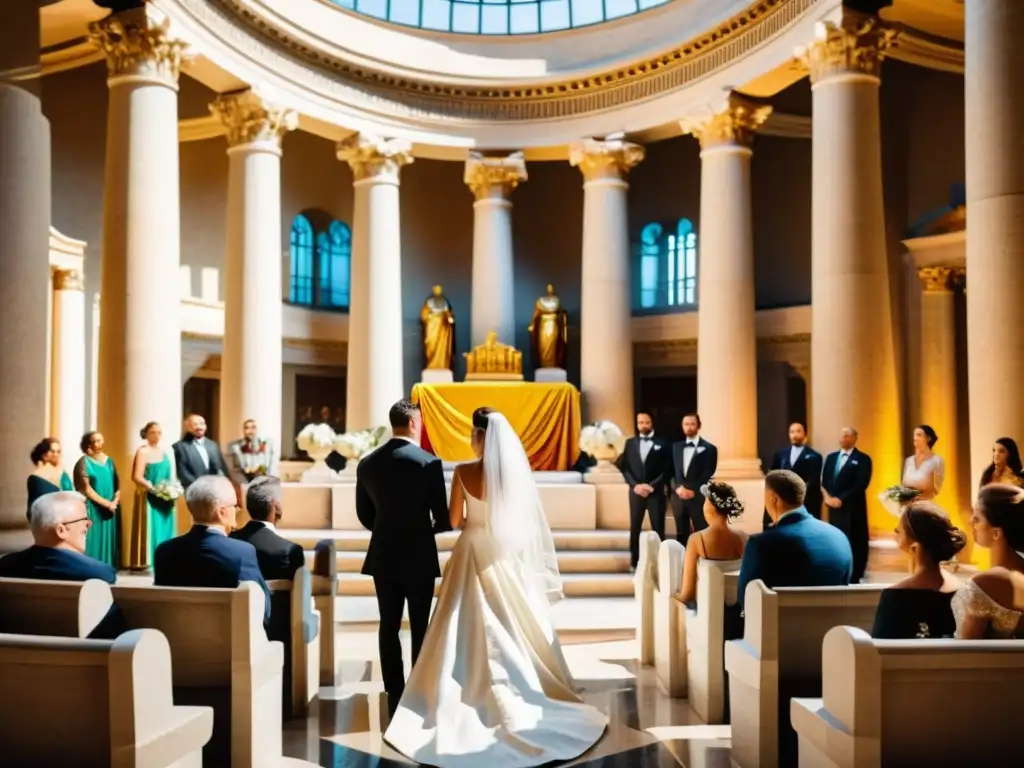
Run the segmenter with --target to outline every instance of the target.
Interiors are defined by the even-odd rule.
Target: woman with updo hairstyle
[[[952,608],[956,622],[956,637],[963,639],[1001,639],[1024,638],[1024,555],[1024,490],[1015,485],[993,484],[980,489],[971,520],[975,545],[990,550],[990,570],[975,574],[957,593],[952,602]]]
[[[708,525],[707,529],[691,534],[686,542],[682,584],[675,598],[693,607],[697,591],[698,560],[728,561],[741,559],[747,540],[746,532],[729,528],[729,522],[739,517],[744,512],[744,505],[731,485],[713,479],[699,489],[704,497],[703,513]]]
[[[62,467],[62,447],[58,439],[54,437],[45,437],[35,445],[30,453],[30,459],[35,468],[27,480],[27,491],[28,503],[26,513],[28,518],[33,503],[38,498],[49,493],[74,490],[71,479]]]
[[[451,485],[451,492],[449,508],[450,521],[453,531],[461,528],[465,518],[465,493],[469,493],[476,498],[482,500],[486,500],[486,493],[482,460],[490,415],[495,409],[488,407],[479,407],[472,414],[472,429],[470,439],[471,447],[476,457],[476,461],[456,466]]]
[[[118,514],[120,500],[118,475],[113,460],[104,452],[105,440],[99,431],[91,431],[84,434],[80,442],[80,448],[83,454],[73,468],[74,488],[85,497],[88,516],[92,523],[86,539],[86,555],[106,563],[115,569],[119,569]]]
[[[897,546],[910,558],[911,576],[885,590],[877,607],[872,634],[877,639],[952,638],[956,629],[950,602],[961,584],[956,578],[940,567],[941,563],[953,560],[967,542],[966,535],[952,524],[944,510],[929,501],[914,501],[905,506],[895,529]]]

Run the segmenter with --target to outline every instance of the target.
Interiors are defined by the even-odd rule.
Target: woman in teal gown
[[[27,502],[26,517],[30,516],[31,507],[35,500],[46,494],[62,491],[70,491],[74,489],[71,479],[61,466],[62,447],[58,439],[51,437],[46,437],[35,446],[30,454],[35,470],[29,476],[27,482]]]
[[[176,482],[176,472],[171,455],[160,446],[162,431],[157,422],[150,422],[142,429],[140,434],[146,442],[136,452],[133,469],[133,478],[136,488],[130,524],[125,526],[128,530],[125,536],[125,558],[127,567],[136,570],[152,568],[154,551],[160,543],[174,537],[176,533],[175,502],[160,498],[153,493],[154,489],[163,482]]]
[[[120,567],[118,534],[119,480],[113,460],[103,452],[104,438],[100,432],[92,431],[83,436],[80,447],[84,455],[76,464],[73,472],[75,489],[86,497],[87,513],[92,523],[86,538],[86,555],[106,563],[116,569]]]

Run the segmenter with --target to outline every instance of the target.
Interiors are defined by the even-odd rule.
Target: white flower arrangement
[[[328,453],[332,450],[336,439],[336,434],[330,426],[323,423],[306,425],[296,438],[296,444],[299,449],[311,455],[322,452],[326,449]]]
[[[611,421],[600,421],[582,428],[579,441],[581,450],[597,459],[599,462],[615,460],[623,451],[626,439],[620,428]]]
[[[156,484],[151,492],[155,496],[160,499],[171,502],[175,501],[182,496],[184,492],[183,488],[177,480],[163,480]]]
[[[348,432],[335,438],[333,445],[335,451],[349,461],[361,459],[380,445],[388,431],[388,427],[380,426],[380,427]]]

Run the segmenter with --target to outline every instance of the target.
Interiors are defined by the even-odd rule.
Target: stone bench
[[[684,698],[687,692],[686,665],[686,629],[684,616],[685,608],[675,597],[681,586],[684,546],[677,541],[672,539],[661,542],[658,553],[657,576],[657,586],[653,594],[655,671],[659,689],[666,695],[673,698]]]
[[[291,580],[273,580],[266,582],[271,594],[271,624],[268,630],[268,636],[271,640],[280,642],[284,645],[283,694],[283,706],[286,717],[303,717],[308,713],[310,701],[318,695],[319,689],[320,647],[320,615],[313,607],[310,570],[304,566],[298,569]]]
[[[654,597],[658,581],[658,554],[661,540],[657,533],[648,530],[640,535],[638,564],[634,577],[634,595],[639,607],[639,621],[637,631],[637,637],[639,649],[639,661],[642,666],[654,666]]]
[[[44,635],[71,638],[87,638],[102,622],[112,607],[111,588],[107,583],[96,579],[80,582],[51,581],[31,579],[5,579],[0,579],[0,632],[27,635]]]
[[[824,637],[821,659],[823,697],[791,700],[791,720],[799,738],[799,765],[820,768],[877,768],[883,765],[923,765],[1004,766],[1015,762],[1013,756],[1023,721],[1018,703],[1024,685],[1024,643],[1006,641],[911,640],[874,640],[862,629],[838,625]],[[954,713],[978,712],[978,717],[950,715]]]
[[[155,629],[128,631],[113,641],[0,634],[0,700],[5,703],[0,723],[1,763],[26,768],[59,766],[127,768],[197,768],[201,763],[203,746],[212,738],[213,714],[211,708],[173,705],[171,650],[165,637]]]
[[[113,586],[113,597],[130,628],[154,628],[165,634],[171,649],[175,702],[207,704],[214,707],[214,735],[202,754],[205,767],[263,768],[280,764],[282,753],[282,688],[283,644],[269,641],[263,626],[265,597],[255,583],[244,582],[235,589],[178,588],[147,586]]]
[[[796,739],[789,724],[789,699],[793,697],[821,696],[822,643],[828,631],[838,625],[849,625],[870,631],[884,585],[856,585],[845,587],[810,587],[769,589],[759,579],[747,584],[744,601],[745,623],[743,639],[725,643],[725,666],[728,673],[731,723],[731,761],[741,768],[775,768],[781,764],[789,765],[795,757]]]
[[[335,540],[320,540],[315,546],[312,568],[311,589],[315,608],[320,614],[320,631],[319,686],[335,686],[338,669],[335,640],[336,604],[338,593],[339,578],[337,568],[337,553]]]

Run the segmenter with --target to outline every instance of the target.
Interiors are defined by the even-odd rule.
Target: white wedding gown
[[[583,753],[599,739],[607,726],[607,716],[580,701],[548,616],[548,605],[530,597],[514,564],[503,557],[491,533],[489,505],[466,492],[466,520],[446,568],[440,593],[420,654],[384,739],[400,752],[418,762],[443,768],[514,768],[572,759]]]

